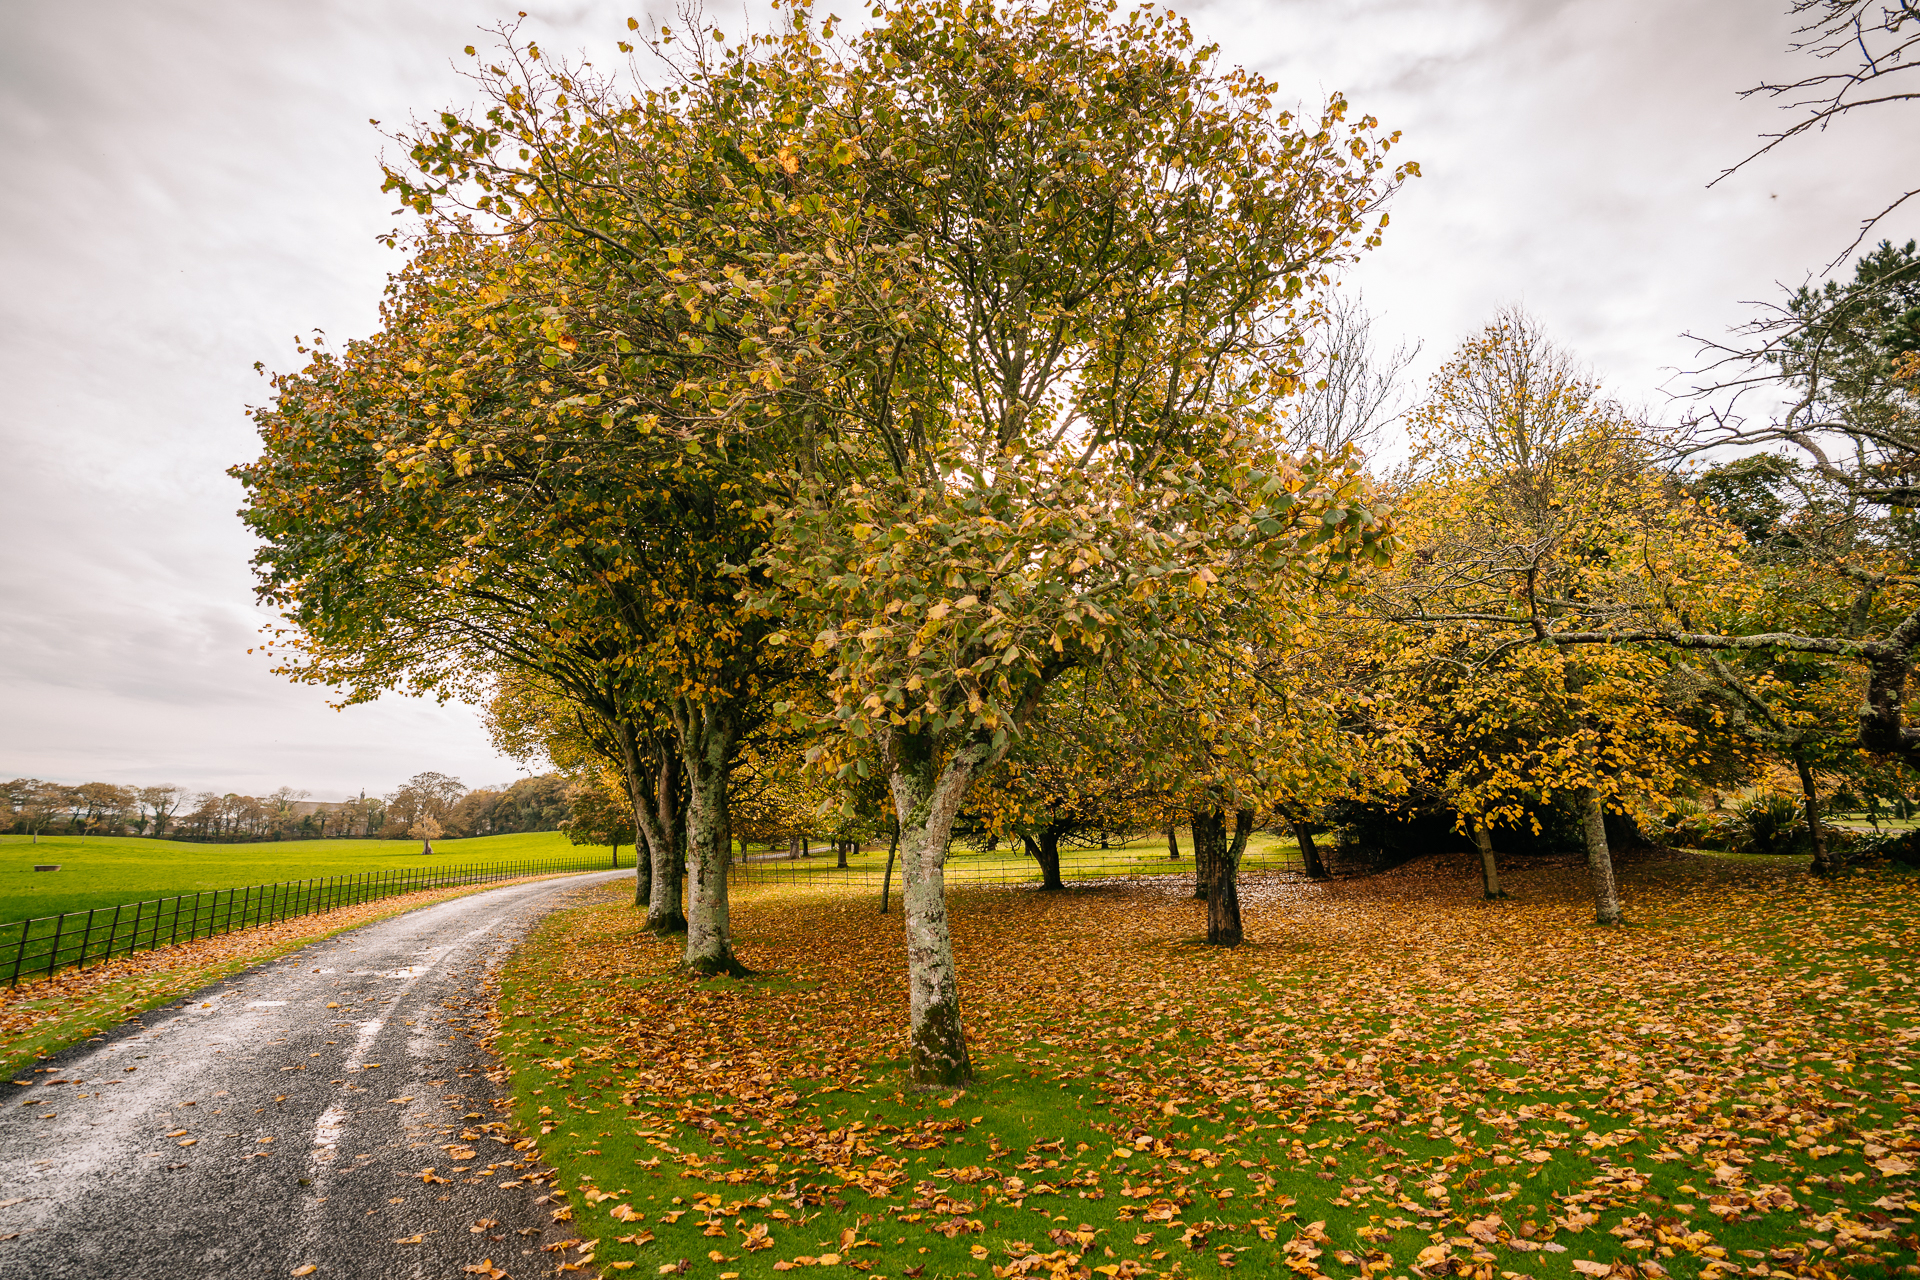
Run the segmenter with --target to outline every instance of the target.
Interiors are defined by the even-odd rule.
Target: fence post
[[[16,954],[16,960],[9,981],[9,986],[17,986],[20,972],[23,963],[32,920],[21,921],[21,936]]]
[[[77,964],[83,967],[90,945],[91,932],[93,928],[96,909],[90,909],[88,913],[87,922],[81,946],[78,953]]]
[[[48,957],[48,964],[46,972],[50,976],[54,971],[58,956],[60,940],[64,924],[65,912],[56,917],[56,928],[53,935],[51,947]]]

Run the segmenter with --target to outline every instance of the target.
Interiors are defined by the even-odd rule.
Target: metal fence
[[[0,971],[9,987],[26,978],[49,975],[62,968],[102,962],[113,957],[360,904],[420,890],[494,882],[534,875],[589,871],[609,867],[597,854],[589,861],[583,858],[509,861],[453,867],[406,868],[209,891],[74,912],[0,925]]]
[[[728,879],[739,886],[769,884],[857,886],[879,891],[887,879],[885,845],[850,855],[848,867],[839,868],[837,855],[829,849],[799,859],[783,853],[753,853],[731,865]],[[1063,850],[1059,871],[1063,881],[1184,878],[1191,883],[1195,870],[1190,851],[1179,859],[1171,858],[1162,850]],[[1039,884],[1044,878],[1037,860],[1012,851],[976,852],[957,849],[950,851],[944,868],[947,886]],[[1296,849],[1250,851],[1240,863],[1241,872],[1304,871],[1304,863]],[[901,868],[895,863],[890,880],[896,892],[902,884]]]

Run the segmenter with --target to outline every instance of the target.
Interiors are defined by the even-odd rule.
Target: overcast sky
[[[396,698],[335,713],[324,690],[288,685],[248,651],[266,617],[252,604],[248,538],[234,514],[242,494],[223,471],[255,451],[245,407],[266,395],[251,366],[294,367],[293,335],[319,327],[336,341],[368,331],[391,255],[373,237],[398,221],[378,189],[381,140],[369,124],[467,101],[449,58],[514,8],[462,0],[184,0],[55,4],[0,0],[9,39],[0,47],[0,610],[0,774],[260,792],[289,783],[324,799],[385,790],[424,768],[486,784],[521,772],[492,751],[472,710]],[[1745,315],[1741,305],[1818,270],[1920,160],[1920,132],[1885,114],[1793,147],[1710,191],[1705,185],[1779,118],[1737,90],[1792,70],[1783,0],[1300,2],[1212,3],[1183,9],[1204,35],[1307,101],[1336,89],[1395,129],[1426,173],[1399,197],[1386,245],[1356,277],[1385,331],[1424,343],[1423,373],[1502,304],[1523,303],[1625,398],[1664,411],[1658,388],[1692,356],[1682,331],[1721,332]],[[529,33],[551,48],[605,53],[637,5],[526,1]]]

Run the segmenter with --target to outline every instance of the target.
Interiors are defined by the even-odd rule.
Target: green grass
[[[572,845],[562,832],[543,832],[436,841],[432,859],[421,856],[419,842],[339,839],[233,844],[201,844],[132,837],[42,836],[36,844],[24,836],[0,836],[0,923],[203,891],[405,868],[438,867],[523,860],[577,859],[583,867],[597,856],[611,866],[609,849]],[[59,872],[33,872],[34,864],[59,864]],[[632,848],[621,848],[622,866],[632,866]]]
[[[1164,834],[1102,848],[1074,848],[1062,849],[1063,879],[1094,876],[1193,875],[1192,846],[1188,832],[1179,832],[1181,858],[1169,859]],[[734,874],[740,882],[749,885],[777,878],[805,879],[816,876],[850,877],[877,886],[884,877],[887,850],[883,844],[849,856],[847,870],[840,870],[832,850],[816,850],[811,858],[787,858],[756,847],[749,851],[750,865]],[[1039,882],[1041,875],[1037,862],[1020,851],[1017,844],[986,851],[956,844],[947,858],[947,882],[957,885]],[[1251,837],[1242,862],[1248,870],[1298,866],[1299,852],[1293,839],[1259,831]],[[894,888],[899,888],[900,871],[895,867]]]
[[[492,1176],[523,1178],[548,1164],[583,1273],[759,1278],[810,1266],[855,1266],[874,1277],[1212,1276],[1570,1278],[1580,1274],[1649,1277],[1913,1275],[1920,1200],[1920,986],[1908,974],[1920,937],[1920,877],[1889,871],[1818,882],[1786,864],[1720,860],[1636,866],[1624,875],[1630,925],[1596,930],[1578,871],[1512,867],[1508,903],[1482,903],[1465,861],[1328,887],[1275,879],[1246,885],[1250,945],[1228,953],[1195,944],[1200,910],[1169,886],[1093,887],[1060,894],[960,888],[949,895],[979,1082],[962,1095],[917,1095],[903,1088],[900,920],[826,884],[760,887],[737,894],[733,919],[742,959],[763,972],[746,981],[694,980],[674,971],[676,943],[648,940],[629,908],[614,902],[548,918],[505,969],[498,1050],[512,1068],[515,1119],[540,1139],[541,1163],[476,1140]]]

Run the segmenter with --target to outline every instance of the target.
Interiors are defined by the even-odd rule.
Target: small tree
[[[562,828],[573,845],[610,845],[616,867],[621,843],[634,844],[636,835],[631,803],[618,769],[603,767],[583,770],[568,787],[569,815]]]
[[[423,844],[422,855],[427,856],[433,855],[432,840],[443,835],[443,829],[439,821],[432,814],[424,814],[417,819],[408,831],[409,837],[421,840]]]

